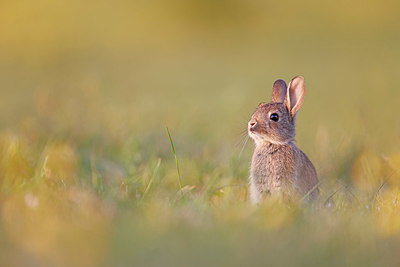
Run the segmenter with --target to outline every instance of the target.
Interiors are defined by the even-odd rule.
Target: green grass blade
[[[179,166],[177,158],[176,153],[172,139],[168,128],[167,126],[166,129],[170,142],[173,154],[174,154],[176,165],[178,177],[178,179],[180,191],[182,195],[183,198],[183,195],[181,179],[180,173]]]

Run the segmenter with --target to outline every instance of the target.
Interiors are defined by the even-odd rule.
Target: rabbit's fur
[[[278,80],[274,83],[272,91],[272,100],[269,104],[263,103],[260,104],[252,116],[248,124],[248,130],[249,136],[255,141],[255,148],[251,163],[250,174],[250,198],[253,203],[257,203],[264,197],[268,195],[282,197],[286,199],[301,198],[306,195],[314,200],[319,192],[317,185],[318,181],[317,175],[314,166],[308,158],[294,143],[295,131],[295,120],[296,114],[302,105],[305,93],[304,78],[300,76],[296,76],[289,84],[288,89],[284,80]]]

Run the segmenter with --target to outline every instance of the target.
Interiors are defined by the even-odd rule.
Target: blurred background
[[[244,0],[96,1],[5,0],[0,2],[0,144],[1,219],[0,232],[1,261],[8,265],[48,266],[77,264],[82,265],[218,265],[265,264],[265,255],[269,255],[270,263],[288,265],[353,264],[364,265],[382,263],[395,266],[400,263],[387,254],[400,248],[396,238],[400,229],[397,201],[400,172],[400,118],[398,114],[400,79],[400,1],[278,1]],[[273,82],[277,79],[289,80],[298,75],[304,76],[306,83],[305,101],[297,120],[297,143],[314,163],[320,177],[323,200],[332,200],[336,209],[343,208],[339,217],[323,212],[311,218],[297,209],[278,209],[274,203],[259,209],[250,208],[246,202],[248,168],[253,146],[252,140],[245,144],[247,122],[258,103],[269,101]],[[175,164],[165,127],[170,130],[180,164],[185,198],[180,197]],[[383,216],[367,212],[373,206],[389,210]],[[284,250],[294,256],[283,260],[276,256]],[[298,253],[299,243],[306,249]]]

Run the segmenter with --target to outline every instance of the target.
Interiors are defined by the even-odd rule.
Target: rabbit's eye
[[[276,122],[280,119],[279,118],[278,114],[274,113],[273,112],[270,116],[270,119]]]

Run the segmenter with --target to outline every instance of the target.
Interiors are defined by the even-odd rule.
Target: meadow
[[[399,115],[400,83],[400,3],[396,1],[282,1],[240,0],[100,1],[5,0],[0,4],[0,265],[5,266],[400,266],[400,119]],[[246,138],[247,121],[259,103],[269,101],[273,82],[277,79],[289,80],[297,75],[304,75],[306,83],[305,101],[297,117],[296,142],[314,164],[319,175],[321,195],[318,202],[307,206],[282,204],[270,198],[256,207],[248,202],[248,172],[254,143]],[[179,165],[178,172],[166,126],[171,136]]]

